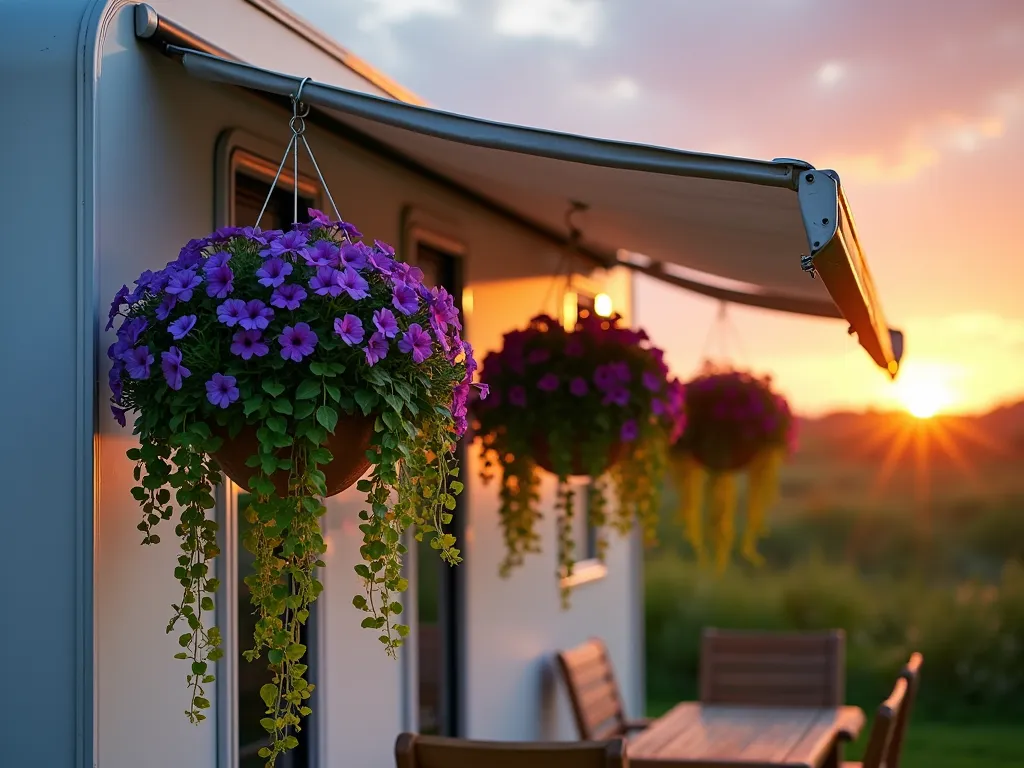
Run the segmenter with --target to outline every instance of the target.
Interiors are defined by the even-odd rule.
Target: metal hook
[[[573,216],[578,213],[587,211],[590,207],[585,203],[576,200],[570,201],[570,207],[565,216],[566,225],[569,231],[570,242],[574,245],[578,242],[581,232],[577,226],[573,223]]]
[[[295,93],[291,98],[293,105],[293,116],[301,118],[308,116],[309,112],[309,106],[301,103],[301,98],[303,90],[307,82],[311,81],[311,77],[304,77],[300,82]],[[300,113],[299,109],[300,105],[305,109]]]

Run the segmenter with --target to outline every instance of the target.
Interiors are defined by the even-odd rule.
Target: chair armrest
[[[624,727],[626,731],[642,730],[647,728],[654,720],[654,718],[635,718],[625,720]]]

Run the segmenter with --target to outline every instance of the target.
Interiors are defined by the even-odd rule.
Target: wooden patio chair
[[[628,768],[624,739],[620,738],[601,742],[500,742],[478,741],[403,733],[398,738],[395,746],[396,768]]]
[[[908,682],[907,677],[899,676],[891,694],[878,708],[871,729],[863,762],[843,762],[843,768],[888,768],[887,759],[896,727],[907,702]]]
[[[756,705],[806,707],[837,707],[844,704],[845,690],[845,633],[841,630],[801,633],[776,633],[735,631],[707,628],[702,635],[700,667],[700,702],[708,704]]]
[[[915,651],[901,671],[900,679],[906,681],[906,691],[902,706],[898,709],[892,729],[891,737],[885,751],[885,759],[882,764],[887,768],[899,768],[901,758],[903,742],[919,684],[920,680],[920,670],[923,663],[923,655]],[[843,768],[874,768],[869,762],[866,753],[864,763],[860,763],[848,761],[843,763]],[[871,739],[875,738],[873,728]]]
[[[580,738],[585,741],[597,741],[622,737],[644,729],[650,724],[650,719],[627,719],[616,678],[604,643],[596,638],[592,638],[573,649],[560,652],[557,656],[559,666],[568,690]]]

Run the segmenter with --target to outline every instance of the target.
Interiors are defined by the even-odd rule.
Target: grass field
[[[982,725],[924,721],[919,717],[913,717],[906,736],[901,768],[1022,768],[1024,764],[1024,727],[1011,725]],[[844,751],[844,760],[860,760],[870,726],[870,714],[869,721],[859,741],[846,747]],[[648,702],[647,714],[651,717],[661,716],[677,702],[652,700]]]

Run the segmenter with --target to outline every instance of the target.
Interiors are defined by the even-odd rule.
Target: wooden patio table
[[[837,768],[840,764],[840,740],[858,738],[865,722],[864,712],[858,707],[812,708],[718,705],[682,702],[629,741],[627,752],[631,768]]]

